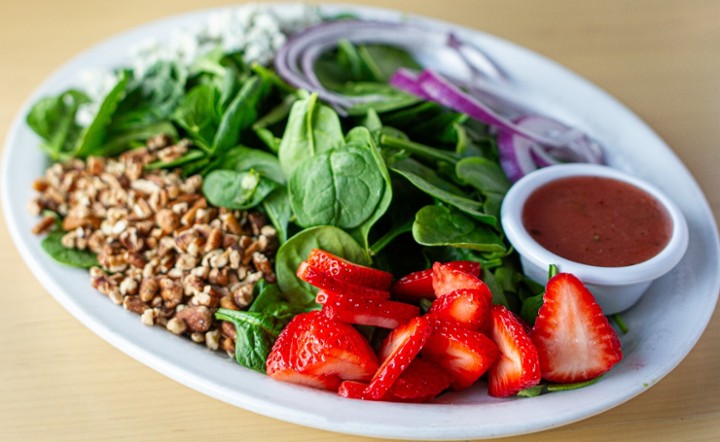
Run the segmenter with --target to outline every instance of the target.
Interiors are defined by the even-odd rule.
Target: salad
[[[43,217],[35,232],[48,234],[42,248],[61,262],[89,269],[93,286],[143,319],[216,349],[228,350],[241,365],[283,379],[333,389],[350,398],[427,401],[448,388],[465,389],[486,373],[501,381],[490,392],[501,396],[530,394],[585,385],[610,369],[621,357],[617,336],[581,282],[560,273],[544,288],[525,277],[497,219],[503,196],[514,181],[535,168],[566,161],[602,162],[602,150],[588,135],[527,107],[500,65],[456,36],[431,34],[415,24],[362,21],[350,16],[322,17],[311,7],[289,21],[260,8],[251,13],[218,15],[202,28],[183,33],[169,48],[151,42],[137,49],[134,63],[100,75],[95,87],[68,90],[37,101],[26,118],[53,164],[36,185],[35,211]],[[361,349],[329,368],[322,350],[300,364],[283,342],[296,342],[298,331],[327,330],[303,338],[324,348],[330,335],[353,341],[342,347]],[[603,343],[583,374],[565,372],[564,364],[581,349],[574,347],[556,358],[557,348],[585,331]],[[567,310],[556,307],[572,303],[585,325],[575,329],[563,325]],[[416,397],[407,394],[430,377],[443,380]],[[379,288],[354,277],[368,273],[385,281]],[[344,281],[332,272],[339,266],[350,268],[351,280]],[[469,356],[467,367],[451,360],[450,353]],[[477,318],[466,321],[456,312],[479,311]],[[573,292],[583,302],[567,303],[566,293]],[[522,361],[520,367],[500,363],[514,358]],[[504,375],[515,368],[524,373],[519,378]]]

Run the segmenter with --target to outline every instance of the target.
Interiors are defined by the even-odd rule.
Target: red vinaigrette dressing
[[[600,267],[617,267],[633,265],[647,260],[658,254],[669,243],[672,227],[672,221],[666,209],[650,194],[632,185],[616,179],[588,176],[578,176],[559,179],[543,185],[531,194],[524,205],[522,219],[525,228],[536,241],[549,251],[572,261]]]

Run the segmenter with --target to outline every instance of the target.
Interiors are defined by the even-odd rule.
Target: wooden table
[[[0,231],[0,280],[3,286],[0,313],[0,440],[78,440],[83,439],[176,440],[365,440],[307,428],[263,417],[214,400],[168,379],[110,346],[73,318],[37,283],[13,246],[3,219]],[[552,1],[488,0],[417,2],[408,0],[360,1],[432,16],[480,29],[525,46],[557,61],[605,89],[638,114],[668,142],[697,179],[709,199],[716,218],[720,215],[720,147],[720,1],[605,0],[589,1],[556,0]],[[122,30],[171,14],[222,4],[213,0],[126,0],[119,2],[80,0],[49,2],[37,0],[4,0],[0,13],[0,138],[5,138],[12,117],[32,90],[60,64],[89,46]],[[717,313],[694,350],[671,374],[640,396],[606,413],[565,427],[524,437],[517,440],[717,440],[720,436],[720,322]]]

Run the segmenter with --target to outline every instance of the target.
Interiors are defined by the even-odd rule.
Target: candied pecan
[[[176,313],[175,318],[185,323],[188,329],[192,332],[206,332],[209,330],[212,318],[212,312],[205,306],[190,306]]]

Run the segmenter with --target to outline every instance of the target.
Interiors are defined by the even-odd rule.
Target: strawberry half
[[[404,276],[399,279],[392,285],[391,292],[394,297],[405,300],[410,301],[421,299],[433,299],[436,297],[433,285],[433,269],[429,268],[421,271],[413,272]],[[481,268],[480,263],[472,261],[463,261],[459,260],[446,263],[447,266],[463,271],[479,278]]]
[[[375,326],[388,329],[393,329],[415,317],[419,316],[420,312],[419,307],[410,304],[373,298],[365,298],[361,296],[350,294],[341,294],[329,293],[324,303],[322,310],[329,318],[352,324]]]
[[[455,268],[452,265],[435,262],[432,268],[433,272],[432,281],[434,293],[438,298],[456,290],[463,289],[468,289],[479,290],[486,297],[488,302],[492,303],[492,295],[488,287],[479,277],[472,274]]]
[[[561,272],[548,281],[543,299],[531,336],[538,350],[542,375],[548,381],[560,383],[571,383],[591,380],[607,372],[622,359],[621,344],[617,335],[591,293],[576,276]]]
[[[390,295],[389,291],[376,289],[348,282],[331,276],[310,265],[307,261],[303,261],[297,269],[296,274],[300,279],[314,286],[327,292],[354,294],[364,297],[373,298],[388,299]]]
[[[370,399],[380,400],[386,393],[420,351],[430,335],[432,328],[425,316],[418,316],[393,330],[384,340],[380,350],[380,359],[382,363],[369,384],[366,391]]]
[[[378,366],[377,358],[366,339],[352,326],[329,318],[320,311],[313,311],[296,315],[279,335],[267,359],[266,368],[267,374],[275,379],[332,389],[337,388],[340,380],[370,380],[377,370]]]
[[[489,328],[490,306],[487,296],[484,292],[473,289],[460,289],[449,293],[435,300],[428,311],[436,317],[443,320],[451,320],[459,323],[470,330],[482,330],[484,333]]]
[[[422,350],[422,354],[446,370],[452,377],[452,387],[456,390],[461,390],[467,388],[479,379],[492,365],[498,357],[498,349],[494,342],[482,333],[470,330],[453,321],[442,320],[428,315],[432,318],[431,323],[433,327],[431,335]]]
[[[353,263],[335,255],[323,250],[315,248],[311,252],[306,260],[310,265],[324,273],[335,278],[354,284],[376,289],[387,291],[392,284],[393,275],[387,272]]]
[[[521,390],[537,385],[541,379],[540,367],[537,350],[527,333],[524,325],[518,317],[502,305],[494,305],[491,310],[491,337],[496,344],[500,352],[500,356],[488,372],[488,388],[490,396],[503,397],[515,395]]]

